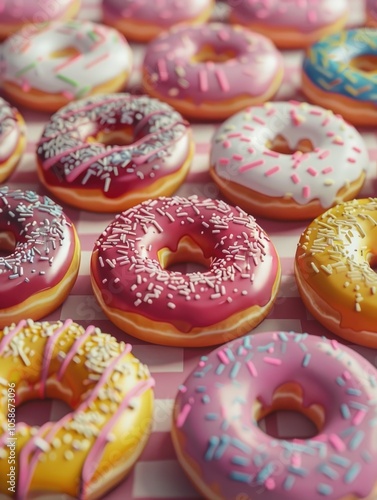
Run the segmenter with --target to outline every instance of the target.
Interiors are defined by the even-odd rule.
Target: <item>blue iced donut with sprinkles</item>
[[[377,122],[377,30],[369,28],[360,28],[346,31],[342,31],[322,39],[308,50],[303,62],[302,75],[302,90],[306,97],[312,102],[340,114],[348,121],[358,126],[375,126]]]

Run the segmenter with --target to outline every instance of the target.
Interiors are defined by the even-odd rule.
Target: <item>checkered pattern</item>
[[[94,242],[114,216],[88,213],[66,206],[65,211],[76,225],[82,246],[82,260],[79,277],[70,295],[63,305],[46,319],[53,320],[72,318],[85,326],[94,323],[104,331],[133,344],[135,354],[144,362],[148,364],[156,381],[156,402],[153,432],[143,455],[128,478],[106,496],[106,500],[133,499],[188,499],[199,498],[185,477],[176,460],[169,434],[173,401],[178,387],[193,368],[200,356],[207,353],[210,349],[191,349],[171,348],[146,344],[125,335],[107,320],[94,299],[91,288],[89,274],[89,261]],[[278,250],[282,264],[282,281],[277,300],[270,314],[254,331],[284,330],[305,331],[320,335],[330,334],[305,311],[296,287],[293,272],[293,260],[298,239],[306,224],[297,222],[276,222],[259,218],[258,223],[267,231]],[[196,145],[196,155],[188,178],[177,194],[186,196],[193,194],[215,198],[220,196],[218,190],[211,181],[208,172],[210,140],[216,128],[215,124],[194,124],[193,128]],[[48,115],[22,110],[28,126],[28,147],[21,163],[7,183],[14,188],[33,189],[40,193],[44,192],[37,179],[35,163],[35,145],[47,120]],[[56,420],[68,410],[62,403],[55,402],[31,402],[18,410],[18,420],[24,419],[31,424],[39,424],[49,419]],[[301,52],[294,51],[285,54],[286,77],[277,97],[278,100],[303,99],[299,92]],[[377,132],[362,132],[369,148],[370,162],[367,180],[360,196],[376,196]],[[270,433],[287,438],[305,434],[308,430],[305,426],[299,427],[302,422],[272,418],[266,424]],[[99,0],[83,0],[80,18],[100,21]],[[143,47],[134,47],[136,69],[128,90],[135,92],[139,91],[140,65],[143,55]],[[362,1],[358,0],[349,0],[352,24],[358,25],[363,23]],[[352,346],[377,366],[377,352],[356,346]],[[216,12],[218,18],[224,16],[225,6],[219,2]]]

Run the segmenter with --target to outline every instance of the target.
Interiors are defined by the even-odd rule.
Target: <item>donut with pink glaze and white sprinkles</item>
[[[362,137],[356,129],[344,121],[342,117],[320,107],[298,102],[270,102],[260,106],[247,108],[225,121],[215,134],[212,140],[210,160],[210,174],[226,198],[252,214],[276,219],[291,220],[309,219],[318,215],[337,203],[354,198],[359,192],[364,182],[369,164],[368,150]]]
[[[146,96],[134,96],[125,92],[87,98],[70,104],[53,115],[44,130],[37,146],[38,172],[41,181],[56,197],[76,207],[97,212],[119,212],[152,197],[172,195],[186,177],[194,152],[194,147],[190,125],[182,116],[167,104]]]
[[[232,23],[243,25],[253,31],[261,33],[270,38],[279,48],[290,49],[307,47],[323,37],[341,30],[344,26],[348,18],[348,0],[246,0],[244,1],[230,1],[231,8],[230,19]]]
[[[81,0],[55,0],[46,2],[39,0],[0,0],[0,39],[4,39],[19,30],[26,25],[36,25],[59,20],[67,20],[73,18],[78,12],[81,4]]]
[[[146,201],[118,215],[103,232],[95,244],[91,260],[91,277],[94,293],[101,307],[111,321],[128,334],[152,343],[177,346],[197,347],[222,343],[230,339],[243,335],[251,330],[266,317],[274,303],[280,282],[281,269],[279,257],[273,244],[263,229],[256,223],[255,219],[238,208],[230,206],[222,201],[200,198],[196,196],[185,198],[175,196],[170,198],[159,198]],[[200,262],[206,270],[185,273],[169,270],[169,266],[176,262]]]
[[[359,354],[335,341],[303,333],[277,331],[246,336],[220,347],[201,359],[179,390],[174,405],[172,433],[173,443],[180,463],[188,476],[204,498],[211,500],[236,500],[241,498],[267,500],[347,500],[351,499],[375,500],[377,493],[376,471],[377,462],[377,369]],[[260,419],[277,410],[293,410],[302,413],[312,420],[318,430],[314,436],[306,439],[291,439],[275,438],[264,433],[258,425]]]
[[[132,67],[132,51],[125,38],[113,28],[89,21],[74,20],[74,21],[57,22],[39,26],[26,27],[7,39],[0,49],[0,62],[3,66],[2,85],[5,94],[16,103],[32,109],[52,112],[72,101],[92,95],[119,91],[124,87],[130,75]]]
[[[283,58],[272,42],[261,34],[254,33],[240,26],[232,26],[220,23],[210,23],[205,25],[189,27],[179,26],[161,34],[147,46],[142,69],[143,86],[147,93],[169,103],[185,116],[195,119],[215,120],[224,119],[249,105],[259,104],[268,100],[277,92],[283,77]]]
[[[209,18],[214,8],[215,0],[156,0],[152,1],[148,0],[102,0],[102,10],[104,23],[112,26],[125,35],[127,39],[139,42],[148,42],[157,36],[162,32],[178,24],[186,24],[193,25],[205,23]]]

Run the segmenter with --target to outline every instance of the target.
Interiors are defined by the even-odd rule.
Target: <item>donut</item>
[[[251,30],[262,34],[268,37],[280,48],[287,49],[304,48],[309,46],[324,36],[334,33],[342,29],[347,21],[348,13],[348,5],[347,0],[317,0],[308,2],[300,0],[250,0],[248,1],[231,1],[230,22],[245,26]]]
[[[366,7],[367,25],[371,27],[377,27],[377,1],[375,0],[366,0]]]
[[[2,53],[3,74],[2,79],[3,92],[14,102],[35,110],[53,112],[73,100],[97,94],[115,92],[122,89],[127,81],[132,67],[132,52],[125,38],[113,28],[87,21],[53,22],[43,26],[27,26],[3,42]]]
[[[374,500],[377,494],[376,475],[377,460],[376,439],[377,407],[377,371],[366,359],[356,352],[331,340],[304,333],[278,331],[246,336],[216,349],[207,356],[203,356],[178,391],[174,404],[172,436],[178,459],[185,472],[204,497],[209,500],[256,500],[301,500],[305,498],[312,500]],[[314,437],[303,439],[278,439],[264,433],[257,424],[263,417],[280,410],[292,410],[303,414],[313,422],[319,431]]]
[[[0,97],[0,183],[4,182],[10,175],[16,167],[21,158],[26,146],[26,128],[24,120],[20,112],[6,101]]]
[[[295,258],[295,276],[299,292],[306,307],[319,322],[338,336],[356,344],[377,348],[377,329],[376,318],[377,296],[377,276],[373,268],[375,260],[375,244],[377,233],[377,197],[366,199],[357,199],[342,203],[330,209],[310,223],[300,237]]]
[[[68,319],[52,323],[23,320],[6,327],[0,332],[0,385],[1,389],[0,436],[0,473],[2,478],[13,477],[14,486],[4,479],[0,484],[0,493],[8,494],[17,491],[17,499],[38,498],[44,494],[49,494],[48,499],[64,493],[72,498],[92,500],[100,498],[123,479],[135,462],[146,444],[152,419],[153,395],[153,381],[146,366],[133,356],[130,345],[118,341],[113,337],[94,326],[83,327]],[[15,421],[16,407],[27,400],[57,398],[66,402],[72,410],[56,422],[49,421],[38,427]]]
[[[163,31],[168,29],[173,26],[181,23],[188,24],[201,24],[207,21],[213,11],[214,5],[214,0],[190,0],[190,2],[183,0],[159,0],[155,2],[149,2],[146,0],[103,0],[102,5],[103,17],[104,23],[112,26],[125,35],[128,40],[132,40],[138,42],[148,42],[157,36]]]
[[[142,69],[142,81],[145,91],[151,95],[167,102],[188,118],[211,120],[224,119],[246,107],[266,101],[274,95],[280,86],[283,76],[283,58],[271,41],[262,35],[252,32],[240,26],[232,26],[219,23],[210,23],[205,25],[188,27],[184,26],[175,27],[157,37],[147,46]]]
[[[37,145],[38,174],[42,183],[56,197],[74,206],[87,210],[103,212],[120,212],[148,198],[172,194],[183,181],[189,169],[194,152],[194,148],[190,125],[174,110],[168,105],[147,96],[135,96],[120,93],[86,98],[68,105],[57,112],[46,126]]]
[[[361,28],[340,32],[324,38],[309,49],[303,62],[302,75],[302,91],[310,101],[342,115],[344,119],[357,126],[374,126],[377,122],[377,110],[375,68],[375,62],[377,55],[377,30],[368,28]]]
[[[40,0],[2,0],[0,3],[0,39],[4,39],[19,30],[26,25],[34,25],[59,20],[67,20],[76,16],[80,6],[80,0],[55,0],[51,2],[44,2]]]
[[[0,247],[2,251],[0,258],[0,328],[24,318],[40,319],[56,309],[67,297],[75,282],[78,273],[80,261],[80,243],[75,228],[67,216],[63,213],[62,208],[46,196],[40,196],[32,191],[13,190],[4,185],[0,190]]]
[[[210,172],[213,179],[225,197],[251,214],[275,219],[292,220],[311,219],[341,201],[354,198],[360,190],[365,179],[369,161],[367,148],[361,136],[355,128],[345,122],[342,117],[319,107],[297,102],[270,102],[260,106],[247,108],[225,121],[215,134],[212,140],[210,157]]]
[[[103,232],[96,242],[91,257],[91,278],[94,294],[103,311],[113,323],[130,335],[149,342],[165,345],[194,347],[218,344],[245,334],[261,322],[271,309],[279,287],[281,271],[279,258],[272,242],[255,220],[240,209],[228,205],[222,201],[200,198],[196,196],[186,198],[176,197],[148,200],[118,215]],[[184,273],[168,269],[174,264],[191,261],[202,264],[204,270]]]

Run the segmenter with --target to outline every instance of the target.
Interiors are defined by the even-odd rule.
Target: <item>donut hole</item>
[[[134,133],[131,127],[120,130],[100,131],[94,135],[87,138],[86,141],[90,143],[99,142],[107,146],[127,146],[133,144],[135,141]]]
[[[0,258],[2,257],[4,258],[9,256],[15,251],[16,245],[16,241],[15,237],[13,233],[8,231],[0,231]]]
[[[264,432],[272,437],[284,439],[304,439],[312,438],[321,433],[324,426],[325,417],[324,408],[318,404],[314,404],[307,406],[303,406],[303,391],[301,386],[296,383],[286,383],[281,386],[274,392],[271,405],[265,406],[258,400],[254,406],[254,417],[259,428]]]
[[[75,57],[80,56],[80,52],[76,47],[70,46],[69,47],[65,47],[63,48],[50,53],[49,56],[50,59],[56,59],[65,58],[70,59]]]
[[[164,247],[158,251],[158,259],[162,269],[168,270],[171,272],[180,272],[184,274],[190,272],[205,272],[209,270],[211,263],[211,259],[205,257],[203,250],[198,244],[189,237],[186,236],[180,239],[175,250],[168,247]]]
[[[309,139],[301,139],[296,145],[293,149],[289,146],[288,140],[281,134],[279,134],[272,139],[272,140],[267,142],[266,145],[267,148],[280,154],[292,155],[298,152],[304,153],[308,153],[314,151],[314,147],[312,143]]]
[[[370,73],[377,73],[377,55],[371,54],[364,54],[351,59],[350,66],[357,70],[361,72]]]
[[[49,399],[31,399],[20,404],[15,413],[17,423],[22,422],[32,426],[41,426],[47,422],[55,422],[71,412],[72,410],[67,403],[59,399]]]
[[[197,52],[191,56],[191,62],[194,64],[210,62],[215,63],[223,63],[230,60],[235,58],[237,55],[235,51],[230,48],[228,48],[225,50],[216,51],[214,47],[209,45],[203,45]]]

